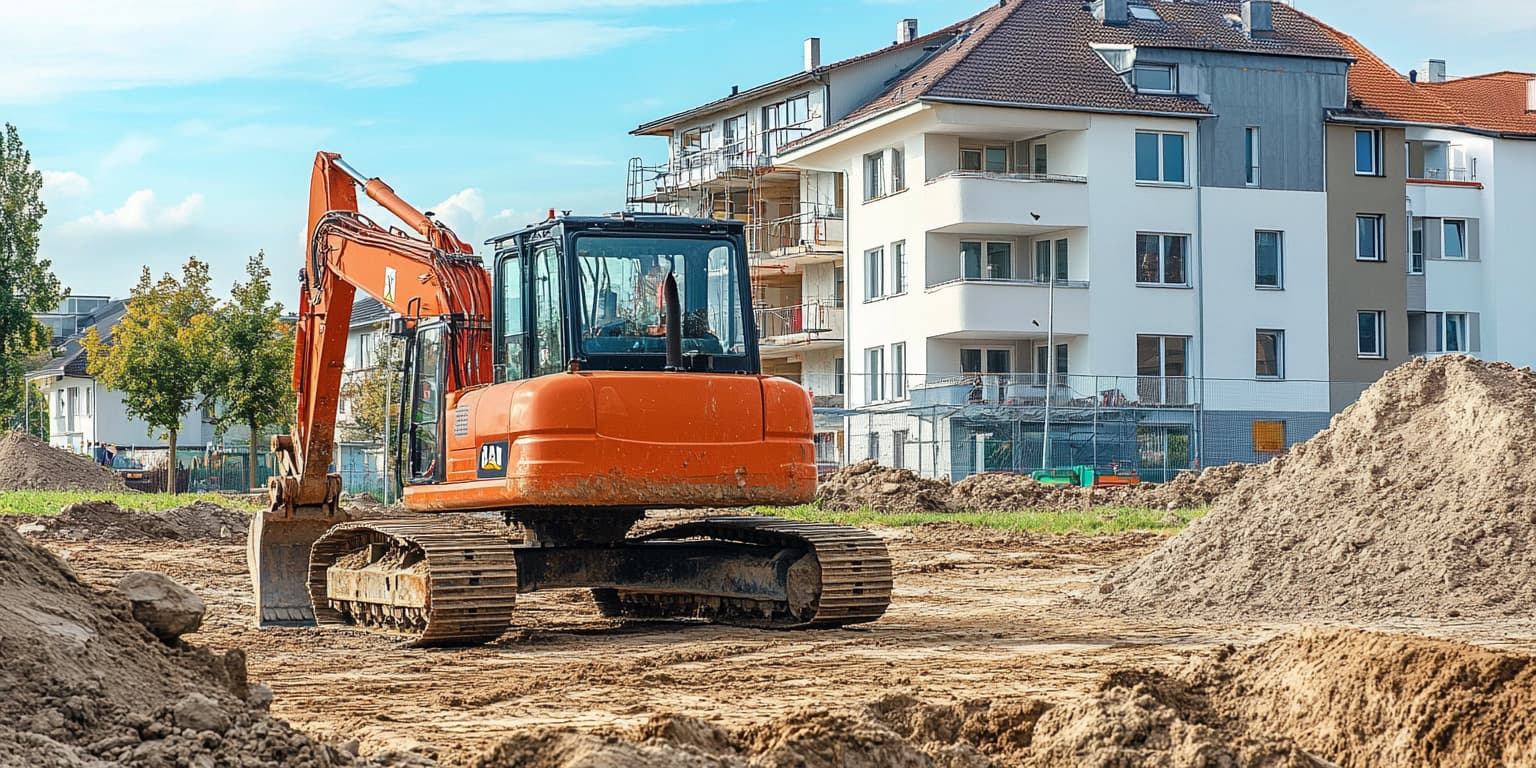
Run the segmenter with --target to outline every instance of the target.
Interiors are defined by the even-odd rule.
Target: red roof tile
[[[1438,97],[1463,115],[1467,124],[1475,127],[1502,132],[1536,135],[1536,114],[1527,110],[1529,82],[1536,79],[1536,74],[1505,71],[1484,75],[1461,78],[1443,83],[1423,84],[1418,85],[1428,93]]]

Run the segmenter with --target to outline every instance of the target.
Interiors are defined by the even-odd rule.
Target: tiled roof
[[[88,377],[87,368],[87,357],[80,343],[86,332],[83,328],[80,333],[67,339],[62,345],[62,353],[46,364],[28,373],[28,377],[45,376],[59,376]],[[110,342],[113,330],[126,312],[126,300],[116,300],[94,311],[89,319],[90,327],[95,327],[104,342]]]
[[[1135,93],[1095,52],[1092,44],[1101,44],[1347,59],[1350,54],[1311,18],[1277,2],[1273,16],[1274,33],[1251,39],[1233,19],[1240,18],[1241,0],[1188,0],[1132,4],[1156,11],[1159,21],[1133,18],[1123,27],[1105,25],[1094,17],[1082,0],[1006,0],[962,22],[966,31],[951,45],[894,82],[885,92],[827,129],[797,141],[793,146],[808,144],[866,118],[921,99],[978,101],[1026,106],[1190,115],[1208,114],[1208,109],[1193,97]]]
[[[1485,75],[1461,78],[1443,83],[1419,84],[1426,92],[1438,97],[1461,114],[1468,125],[1488,130],[1536,136],[1536,113],[1527,111],[1529,82],[1536,78],[1536,73],[1504,71]]]
[[[919,36],[905,43],[897,43],[821,66],[813,70],[797,72],[774,81],[750,88],[674,114],[648,122],[631,131],[631,135],[648,135],[664,129],[670,129],[674,124],[697,116],[709,114],[725,108],[729,104],[758,98],[765,94],[805,81],[810,81],[822,75],[849,65],[890,53],[944,43],[959,31],[964,22],[959,22],[927,34]]]
[[[357,293],[353,303],[350,326],[354,328],[361,326],[377,324],[389,318],[392,312],[379,301],[362,293]]]
[[[1457,79],[1442,83],[1412,82],[1393,69],[1356,39],[1321,22],[1316,22],[1357,58],[1349,73],[1350,108],[1341,113],[1348,116],[1384,119],[1430,125],[1459,126],[1480,130],[1529,135],[1536,135],[1536,114],[1526,111],[1528,82],[1536,78],[1536,74],[1507,71]]]

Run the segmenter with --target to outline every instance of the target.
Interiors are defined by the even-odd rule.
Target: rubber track
[[[510,626],[518,587],[514,546],[498,536],[446,527],[433,521],[370,520],[337,525],[313,545],[311,556],[309,586],[317,621],[320,625],[349,625],[343,613],[331,607],[326,591],[326,570],[337,559],[370,543],[392,540],[416,546],[425,554],[430,589],[424,630],[413,637],[412,646],[468,645],[489,642],[503,634]]]
[[[892,564],[883,540],[866,530],[828,524],[800,522],[771,517],[743,516],[712,518],[667,529],[642,537],[641,541],[680,540],[698,538],[789,548],[804,548],[814,553],[820,565],[821,587],[814,614],[770,623],[775,628],[833,627],[874,621],[883,615],[890,602],[893,585]],[[732,623],[727,615],[716,619]]]

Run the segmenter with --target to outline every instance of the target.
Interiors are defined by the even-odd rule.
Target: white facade
[[[91,378],[65,376],[44,383],[43,390],[47,398],[50,423],[50,444],[55,447],[79,453],[90,453],[89,446],[96,441],[121,446],[165,446],[165,439],[142,420],[127,414],[121,393],[100,386]],[[213,424],[205,420],[201,409],[193,408],[183,419],[178,432],[178,445],[201,446],[216,439]]]

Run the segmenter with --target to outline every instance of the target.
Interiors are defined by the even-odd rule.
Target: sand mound
[[[8,527],[0,526],[0,715],[0,766],[188,765],[193,766],[332,766],[356,764],[352,756],[313,740],[265,714],[263,689],[247,689],[244,654],[238,651],[218,654],[184,645],[166,646],[135,621],[124,597],[95,591],[79,582],[67,566]]]
[[[955,484],[951,491],[950,507],[956,510],[982,511],[1045,510],[1067,510],[1106,506],[1175,510],[1204,508],[1234,489],[1241,479],[1254,470],[1255,464],[1232,464],[1227,466],[1211,467],[1199,473],[1185,473],[1166,483],[1157,484],[1149,483],[1132,486],[1101,486],[1090,488],[1044,485],[1028,476],[996,473],[974,475]]]
[[[32,436],[21,432],[0,432],[0,490],[79,490],[124,491],[125,487],[115,473],[85,457],[54,448]]]
[[[515,735],[472,763],[479,768],[662,768],[813,768],[894,766],[916,768],[1117,768],[1128,766],[1240,766],[1256,768],[1324,768],[1335,765],[1411,768],[1536,767],[1536,702],[1530,695],[1536,674],[1531,658],[1443,641],[1360,632],[1315,630],[1282,637],[1241,651],[1226,650],[1199,661],[1175,675],[1131,669],[1108,676],[1092,694],[1051,702],[1027,698],[930,704],[908,695],[894,695],[855,710],[807,709],[734,731],[688,717],[660,716],[635,729],[597,733],[546,729]]]
[[[819,483],[817,501],[824,509],[857,511],[867,507],[886,512],[915,511],[943,511],[949,508],[949,482],[922,478],[909,470],[884,467],[874,460],[867,460],[840,469],[830,474]]]
[[[13,518],[14,522],[23,523],[23,532],[40,537],[80,540],[175,541],[224,541],[239,543],[245,540],[250,520],[249,514],[200,500],[186,506],[162,512],[149,512],[123,509],[110,501],[89,501],[66,505],[58,516]]]
[[[1211,618],[1342,619],[1362,621],[1398,616],[1427,618],[1529,616],[1536,610],[1536,477],[1528,471],[1536,462],[1536,374],[1504,364],[1450,357],[1407,363],[1382,378],[1320,434],[1279,459],[1254,470],[1205,517],[1146,558],[1111,572],[1101,585],[1105,602],[1128,610],[1145,609]]]

